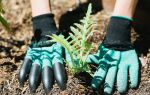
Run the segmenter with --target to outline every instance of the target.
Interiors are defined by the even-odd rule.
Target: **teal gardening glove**
[[[137,55],[134,48],[132,46],[130,42],[130,38],[131,22],[132,21],[127,18],[123,17],[112,16],[110,20],[106,36],[103,42],[99,47],[98,51],[96,54],[90,55],[88,56],[87,61],[89,63],[93,63],[98,64],[98,67],[93,77],[91,84],[92,88],[93,88],[97,89],[104,81],[104,94],[108,95],[111,94],[112,94],[115,82],[115,79],[117,79],[117,88],[120,93],[125,93],[127,89],[128,79],[128,73],[130,76],[130,86],[131,88],[135,88],[138,86],[139,80],[139,64]]]
[[[55,78],[57,83],[62,90],[64,90],[66,86],[66,80],[65,69],[63,63],[63,52],[64,52],[63,48],[60,44],[56,43],[49,42],[49,38],[45,36],[49,35],[56,34],[57,29],[55,23],[53,19],[53,15],[51,14],[45,14],[33,18],[33,26],[34,36],[32,40],[31,44],[28,49],[26,55],[24,59],[24,62],[21,67],[19,74],[19,81],[21,85],[23,85],[26,79],[28,74],[29,74],[29,85],[31,92],[35,93],[37,86],[38,82],[41,74],[42,76],[42,81],[44,88],[45,92],[48,94],[50,90],[51,90],[54,83],[54,76]]]

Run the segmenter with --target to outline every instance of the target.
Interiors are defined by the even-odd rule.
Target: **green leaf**
[[[10,30],[10,28],[8,23],[0,14],[0,21],[3,26],[8,30]]]
[[[73,27],[70,27],[71,31],[75,34],[73,35],[79,35],[77,36],[82,37],[82,35],[79,30]]]
[[[82,30],[83,28],[84,27],[80,24],[76,23],[74,24],[78,29]],[[80,32],[80,31],[79,30],[79,32]]]
[[[0,22],[6,29],[10,31],[10,28],[8,23],[4,18],[2,14],[4,13],[2,2],[2,0],[0,0]]]

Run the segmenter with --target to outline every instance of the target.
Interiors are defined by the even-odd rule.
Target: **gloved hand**
[[[64,90],[66,87],[66,77],[65,70],[63,62],[63,55],[64,49],[60,44],[56,43],[49,42],[49,38],[45,36],[48,35],[55,34],[57,30],[56,26],[53,19],[53,15],[51,14],[43,14],[45,15],[38,16],[33,19],[33,27],[34,35],[31,44],[28,49],[19,73],[19,81],[22,86],[27,78],[28,73],[29,75],[29,87],[31,91],[31,92],[35,93],[39,80],[41,74],[42,82],[44,87],[45,93],[46,91],[47,95],[52,88],[55,80],[61,89]]]
[[[91,84],[92,88],[98,89],[98,88],[104,81],[104,92],[106,95],[111,94],[112,94],[115,82],[116,79],[117,81],[117,88],[120,93],[124,93],[127,91],[128,83],[128,75],[129,73],[130,82],[130,86],[131,88],[135,88],[138,86],[139,78],[139,64],[137,55],[132,45],[131,46],[130,38],[131,22],[132,21],[128,19],[123,17],[111,17],[107,31],[106,37],[105,38],[102,44],[100,45],[98,50],[96,54],[92,54],[88,56],[87,61],[89,63],[94,63],[98,65],[98,67],[93,77]]]
[[[26,75],[29,74],[29,85],[31,92],[35,92],[40,76],[41,74],[42,76],[42,80],[44,88],[47,93],[51,90],[54,82],[54,75],[56,80],[56,81],[62,90],[64,90],[65,89],[66,81],[65,69],[63,63],[63,59],[62,55],[63,53],[63,49],[60,44],[56,43],[49,47],[31,48],[29,47],[27,51],[27,53],[25,57],[24,62],[20,70],[19,76],[19,80],[20,84],[23,84],[26,78]]]
[[[89,55],[88,59],[87,60],[88,63],[94,63],[99,65],[93,77],[91,85],[94,88],[98,88],[102,83],[104,80],[104,90],[105,94],[111,94],[113,90],[114,85],[116,77],[117,75],[117,88],[120,93],[122,93],[126,92],[128,84],[128,73],[130,76],[130,80],[131,82],[130,87],[133,88],[137,87],[138,83],[139,68],[139,64],[137,55],[134,49],[133,50],[123,51],[119,51],[113,50],[106,48],[102,45],[99,48],[97,53],[93,55]]]

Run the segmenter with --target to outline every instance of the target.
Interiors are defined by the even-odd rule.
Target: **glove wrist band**
[[[110,21],[108,26],[106,35],[104,39],[103,44],[106,48],[117,50],[122,50],[122,51],[126,50],[133,49],[133,46],[132,46],[130,37],[131,35],[130,36],[131,32],[132,20],[126,18],[114,16],[113,15],[110,19]]]
[[[48,35],[57,34],[58,34],[58,30],[55,23],[54,19],[54,15],[50,13],[46,14],[45,14],[37,16],[32,18],[33,26],[33,33],[34,35],[32,39],[30,47],[42,47],[51,45],[54,44],[49,41],[50,40],[50,36],[49,38]]]

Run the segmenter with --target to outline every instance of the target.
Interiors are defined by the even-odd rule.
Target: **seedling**
[[[63,35],[58,35],[60,36],[54,35],[50,36],[52,39],[52,41],[60,43],[64,48],[65,48],[67,57],[65,61],[66,61],[66,62],[70,68],[70,69],[73,73],[77,73],[85,71],[87,72],[91,72],[90,71],[89,65],[86,62],[87,57],[91,51],[93,45],[91,44],[93,43],[89,43],[88,40],[89,37],[92,36],[93,32],[92,29],[93,31],[93,24],[94,26],[93,20],[91,16],[92,8],[91,4],[89,4],[87,12],[85,17],[81,20],[80,21],[81,24],[75,23],[73,28],[73,26],[70,27],[70,28],[72,32],[73,33],[69,33],[69,36],[65,39]],[[70,42],[69,39],[72,39]]]

